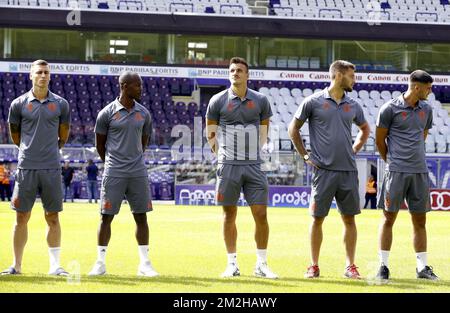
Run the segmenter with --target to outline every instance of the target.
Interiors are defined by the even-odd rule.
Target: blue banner
[[[280,207],[292,207],[309,208],[311,188],[309,187],[283,186],[269,186],[269,206]],[[177,185],[175,188],[175,203],[178,205],[215,205],[215,185]],[[244,206],[248,205],[244,198],[243,193],[241,193],[238,203],[239,206]],[[331,207],[336,207],[334,200]]]

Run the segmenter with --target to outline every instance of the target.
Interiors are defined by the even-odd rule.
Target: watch
[[[304,161],[308,161],[310,158],[311,157],[307,154],[303,155],[303,157]]]

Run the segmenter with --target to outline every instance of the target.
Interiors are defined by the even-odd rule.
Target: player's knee
[[[224,212],[224,223],[227,224],[234,224],[236,219],[236,213],[232,212]]]
[[[59,220],[58,213],[46,213],[45,216],[46,221],[49,227],[54,227],[58,225],[59,225]]]
[[[395,218],[387,216],[385,216],[383,220],[383,226],[386,227],[392,228],[395,222]]]
[[[312,225],[318,227],[316,226],[321,226],[323,223],[325,219],[325,217],[317,217],[313,216]]]
[[[267,214],[266,210],[259,210],[261,211],[257,211],[254,213],[254,217],[256,221],[256,222],[261,224],[262,223],[266,224],[267,222]]]
[[[147,218],[146,214],[134,214],[134,218],[137,225],[140,226],[146,226],[147,224]]]
[[[423,230],[421,229],[425,229],[426,225],[426,223],[425,219],[413,219],[413,226],[416,230],[418,229]]]
[[[356,225],[354,218],[346,217],[348,218],[343,218],[343,222],[346,228],[347,227],[355,227]]]
[[[102,226],[106,226],[110,225],[114,217],[114,215],[110,215],[102,214],[101,219],[101,224]]]
[[[16,225],[19,226],[26,226],[28,222],[30,217],[30,213],[28,212],[17,212],[16,217]]]

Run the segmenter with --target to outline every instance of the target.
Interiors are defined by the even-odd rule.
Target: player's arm
[[[9,125],[10,135],[12,140],[15,145],[20,146],[20,138],[21,128],[19,124],[17,124],[9,123]]]
[[[143,153],[146,149],[146,148],[148,145],[149,140],[150,136],[148,135],[142,135],[142,149]]]
[[[96,139],[95,143],[97,151],[102,161],[105,162],[106,144],[107,135],[96,133]]]
[[[425,129],[424,132],[424,140],[426,140],[428,135],[429,130],[427,129]]]
[[[260,145],[259,145],[261,148],[266,144],[268,136],[269,125],[270,123],[270,118],[268,118],[266,119],[261,121],[260,124]]]
[[[295,148],[298,153],[303,157],[308,154],[307,150],[304,146],[302,136],[301,138],[300,130],[304,123],[304,122],[294,117],[291,122],[288,128],[288,133]],[[306,161],[306,163],[317,168],[317,166],[310,160]]]
[[[208,144],[210,145],[211,149],[211,151],[217,155],[218,149],[217,134],[218,122],[214,120],[208,119],[206,119],[207,129],[207,134]]]
[[[60,123],[59,126],[58,132],[59,136],[58,145],[60,150],[63,147],[68,140],[70,127],[69,123]]]
[[[368,123],[367,122],[363,124],[359,126],[358,126],[360,130],[358,133],[353,146],[353,151],[355,154],[359,152],[363,146],[367,141],[370,135],[370,127]]]
[[[387,152],[388,148],[387,147],[386,140],[388,133],[388,128],[384,128],[378,127],[376,129],[376,140],[375,138],[376,145],[382,159],[386,162]]]

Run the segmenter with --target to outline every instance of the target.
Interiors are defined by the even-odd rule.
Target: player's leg
[[[49,259],[50,263],[49,272],[50,275],[67,276],[68,274],[60,265],[61,238],[61,228],[59,220],[59,212],[45,212],[45,219],[48,226],[47,231],[47,238],[46,236],[49,252]]]
[[[237,215],[237,205],[229,206],[223,206],[223,236],[226,248],[228,254],[236,254],[237,248],[236,249],[237,235],[236,219]]]
[[[278,275],[274,273],[269,269],[267,259],[267,250],[269,235],[269,226],[267,216],[268,192],[269,186],[266,174],[261,168],[261,164],[256,164],[252,165],[246,165],[241,167],[243,180],[243,191],[245,199],[250,206],[255,223],[255,231],[254,235],[256,244],[256,255],[257,259],[254,274],[258,277],[273,279],[277,279]]]
[[[346,254],[346,262],[344,274],[345,277],[355,279],[360,279],[361,277],[355,264],[355,255],[357,239],[357,229],[354,216],[361,213],[360,206],[359,186],[358,177],[358,171],[342,171],[335,174],[339,176],[339,182],[335,196],[338,209],[341,214],[341,216],[344,226],[343,238]]]
[[[431,266],[429,266],[427,258],[427,242],[426,219],[426,213],[431,211],[431,204],[429,190],[429,182],[427,173],[421,173],[419,174],[412,174],[412,180],[406,197],[410,213],[413,226],[413,243],[416,254],[416,258],[417,266],[416,270],[417,278],[436,280],[438,279]]]
[[[266,250],[268,245],[269,233],[269,226],[267,216],[267,205],[255,204],[250,205],[251,210],[255,223],[255,230],[254,237],[256,244],[257,249],[262,250]]]
[[[21,273],[22,269],[22,263],[24,250],[28,237],[28,222],[31,215],[31,211],[35,201],[38,188],[38,179],[36,170],[27,170],[19,169],[16,175],[16,179],[11,204],[11,208],[16,211],[16,220],[13,232],[13,248],[14,256],[13,265],[1,273],[2,275],[15,274]]]
[[[106,274],[106,261],[105,263],[107,249],[111,236],[111,225],[115,215],[119,213],[122,199],[124,196],[126,188],[126,181],[122,178],[105,176],[102,180],[101,195],[100,207],[101,219],[98,230],[97,241],[98,239],[97,254],[97,259],[92,269],[89,273],[90,276],[102,275]]]
[[[380,251],[390,252],[393,240],[393,227],[397,217],[398,212],[390,212],[383,209],[383,214],[380,226],[379,233],[379,247]],[[387,260],[381,262],[387,266],[388,262]]]
[[[147,220],[147,213],[153,210],[150,194],[150,188],[147,175],[142,177],[127,178],[127,186],[125,194],[133,215],[136,225],[136,229],[135,234],[138,245],[138,251],[140,259],[139,267],[137,272],[139,276],[154,277],[159,275],[153,268],[153,267],[148,256],[149,252],[149,228]]]
[[[382,188],[377,207],[383,209],[383,213],[379,229],[379,253],[380,267],[377,276],[378,279],[385,280],[389,279],[390,273],[388,266],[389,266],[389,256],[393,239],[393,227],[397,217],[398,213],[406,195],[406,191],[408,187],[408,177],[403,173],[386,171],[383,179]]]
[[[63,194],[61,188],[54,188],[54,182],[61,178],[61,169],[56,169],[54,170],[39,170],[38,172],[42,203],[45,211],[44,215],[47,225],[47,241],[49,252],[50,267],[49,271],[49,275],[67,276],[68,274],[60,265],[61,237],[61,226],[59,220],[59,212],[63,211],[62,204]]]
[[[427,244],[426,221],[426,213],[411,213],[411,218],[413,226],[413,243],[414,249],[416,253],[426,253],[427,249]]]
[[[320,217],[314,216],[313,215],[309,230],[310,244],[310,249],[311,265],[314,266],[318,266],[321,246],[323,240],[323,236],[322,225],[325,219],[325,216]]]
[[[159,275],[154,269],[148,255],[149,253],[149,229],[147,221],[147,213],[133,213],[134,219],[136,223],[136,237],[138,244],[138,251],[140,259],[138,270],[138,276],[154,277]]]
[[[216,174],[217,174],[216,191],[216,204],[222,206],[223,212],[223,236],[227,254],[227,266],[225,270],[222,274],[222,277],[230,277],[239,276],[240,272],[238,267],[236,241],[237,243],[237,230],[236,226],[237,206],[242,186],[242,175],[241,166],[239,166],[228,164],[219,164]]]
[[[309,230],[311,264],[309,265],[305,274],[305,278],[314,278],[320,276],[319,263],[319,258],[321,246],[323,239],[322,225],[329,211],[331,204],[336,192],[336,187],[338,183],[338,177],[336,173],[337,172],[313,168],[312,185],[311,197],[309,211],[312,218]]]
[[[133,213],[133,216],[136,224],[136,228],[135,235],[138,245],[144,245],[148,246],[149,242],[149,230],[146,213]]]
[[[31,211],[26,212],[16,212],[16,223],[14,227],[13,234],[13,246],[14,258],[12,268],[20,274],[22,270],[22,262],[24,250],[28,237],[28,229],[27,225],[29,220],[31,216]]]
[[[115,215],[105,214],[102,213],[100,222],[98,230],[98,241],[97,239],[98,246],[105,247],[107,247],[109,243],[111,236],[111,225]]]

